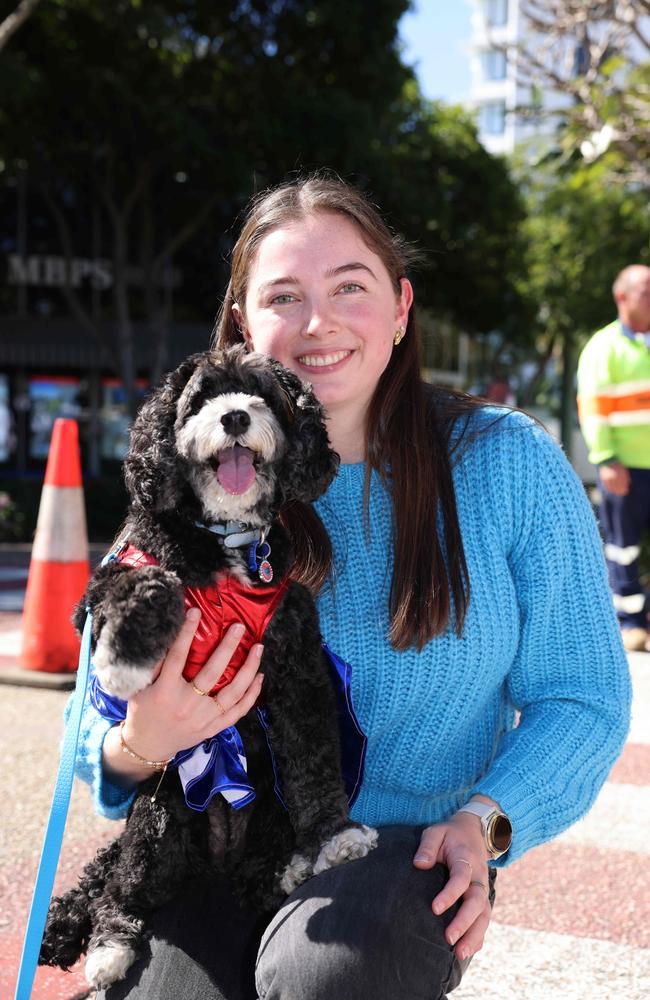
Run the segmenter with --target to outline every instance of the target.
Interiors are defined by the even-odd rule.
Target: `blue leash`
[[[75,692],[65,732],[56,782],[26,929],[14,1000],[30,1000],[48,910],[58,863],[69,804],[74,774],[74,766],[78,742],[82,710],[87,688],[90,660],[91,616],[88,612],[83,631]]]

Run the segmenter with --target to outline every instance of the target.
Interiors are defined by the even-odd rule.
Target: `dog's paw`
[[[154,674],[156,663],[145,665],[136,663],[120,662],[116,660],[114,647],[110,630],[110,626],[104,626],[92,658],[93,667],[102,686],[108,693],[116,697],[126,700],[145,688],[150,684]]]
[[[287,895],[308,879],[313,873],[312,863],[305,857],[299,854],[294,854],[286,868],[279,884],[281,891]]]
[[[313,874],[315,875],[349,861],[365,857],[378,843],[378,834],[375,829],[364,825],[347,827],[335,835],[323,845],[313,867]]]
[[[85,961],[84,974],[89,985],[95,989],[103,989],[115,982],[123,979],[136,957],[135,951],[127,945],[116,941],[97,946],[94,950],[89,951]]]

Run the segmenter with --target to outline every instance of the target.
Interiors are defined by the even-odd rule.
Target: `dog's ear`
[[[326,429],[323,409],[310,386],[301,382],[297,375],[276,362],[272,362],[272,368],[284,399],[289,423],[288,437],[288,448],[283,460],[279,480],[283,502],[295,501],[312,502],[323,494],[336,474],[339,464],[339,456],[331,449]]]
[[[124,477],[127,490],[134,503],[148,510],[159,512],[176,508],[180,502],[185,482],[180,471],[180,458],[176,449],[174,428],[177,417],[178,401],[191,378],[209,355],[204,353],[191,356],[166,377],[162,385],[151,394],[140,409],[131,430],[129,451],[124,464]]]

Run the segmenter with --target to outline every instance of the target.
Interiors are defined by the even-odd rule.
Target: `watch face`
[[[496,816],[490,828],[490,837],[495,853],[501,854],[508,850],[511,845],[512,839],[512,826],[507,816],[501,814]]]

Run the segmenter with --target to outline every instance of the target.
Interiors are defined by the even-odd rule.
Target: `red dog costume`
[[[289,577],[285,577],[278,582],[266,585],[245,585],[232,575],[227,574],[205,587],[186,587],[184,591],[186,608],[198,607],[201,613],[201,618],[189,652],[183,674],[186,680],[194,679],[231,625],[239,623],[245,626],[245,632],[226,669],[209,693],[214,694],[230,682],[243,664],[249,651],[254,644],[262,642],[267,627],[290,582]],[[159,564],[156,558],[128,544],[116,557],[119,562],[134,567]]]

